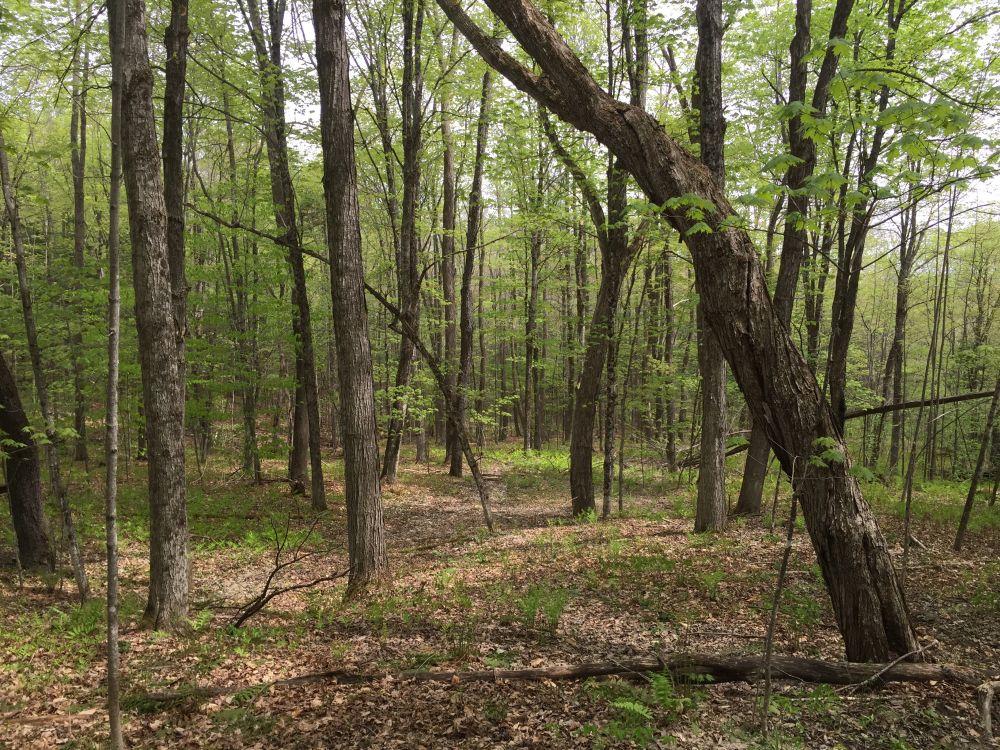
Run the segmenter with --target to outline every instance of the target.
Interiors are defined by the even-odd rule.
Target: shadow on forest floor
[[[239,631],[224,626],[235,609],[257,593],[273,562],[275,534],[288,531],[316,554],[290,571],[282,583],[308,581],[345,567],[345,520],[339,462],[328,462],[329,510],[318,516],[280,480],[249,486],[219,456],[189,488],[194,603],[188,631],[175,635],[136,630],[147,582],[145,493],[140,465],[121,486],[123,665],[127,736],[132,747],[299,748],[837,747],[886,748],[965,747],[977,742],[978,721],[970,690],[945,684],[897,685],[855,695],[824,686],[781,684],[772,703],[772,734],[763,738],[757,731],[758,686],[740,684],[681,686],[662,678],[565,683],[427,684],[387,678],[364,685],[326,684],[258,690],[158,707],[143,704],[142,693],[199,686],[250,685],[309,672],[341,670],[390,675],[406,669],[498,669],[640,658],[683,650],[760,653],[783,538],[763,519],[738,520],[720,536],[691,534],[692,488],[649,465],[630,465],[625,473],[624,514],[604,521],[569,518],[565,455],[560,450],[533,454],[503,449],[486,455],[499,533],[488,535],[471,480],[449,478],[437,454],[430,465],[404,464],[398,483],[384,489],[391,573],[386,585],[365,600],[343,603],[343,584],[328,584],[279,598]],[[19,591],[14,571],[0,570],[0,747],[96,747],[103,739],[103,603],[97,598],[81,608],[73,602],[69,583],[28,579]],[[961,556],[949,549],[963,488],[954,483],[925,484],[916,495],[914,533],[927,549],[914,551],[906,591],[921,638],[940,641],[934,658],[981,669],[1000,664],[1000,520],[980,507]],[[798,532],[775,640],[777,653],[839,659],[843,648],[807,537]],[[101,589],[103,556],[100,472],[76,472],[72,482],[89,575]],[[900,553],[901,524],[894,492],[874,485],[867,489],[894,552]],[[283,465],[271,461],[265,473],[277,478]]]

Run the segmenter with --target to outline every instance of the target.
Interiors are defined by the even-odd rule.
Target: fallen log
[[[413,670],[394,673],[362,673],[337,670],[313,673],[251,685],[194,687],[178,691],[138,694],[129,701],[147,708],[160,704],[171,704],[247,692],[265,691],[270,688],[327,683],[348,685],[386,680],[415,681],[431,681],[454,685],[476,682],[533,681],[569,681],[620,676],[627,677],[655,673],[667,673],[677,682],[692,683],[756,682],[764,677],[765,667],[763,655],[716,655],[701,653],[684,653],[661,658],[624,662],[613,661],[538,668],[466,671],[427,671]],[[791,656],[773,656],[771,660],[772,679],[837,685],[876,686],[890,682],[917,682],[944,681],[972,686],[981,685],[982,677],[970,669],[954,665],[902,662],[885,664],[830,661]]]

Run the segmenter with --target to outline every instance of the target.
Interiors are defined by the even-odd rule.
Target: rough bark
[[[187,51],[189,34],[188,21],[188,0],[170,0],[170,20],[165,32],[164,43],[166,54],[161,157],[163,165],[164,200],[167,214],[167,248],[171,287],[171,294],[181,378],[182,400],[185,392],[185,350],[187,283],[185,273],[185,219],[184,215],[185,191],[183,138]]]
[[[153,77],[149,61],[144,0],[124,0],[120,62],[122,80],[121,135],[124,180],[127,194],[135,297],[135,310],[142,378],[150,509],[150,584],[143,622],[156,629],[173,629],[187,616],[189,584],[188,537],[184,467],[183,387],[167,243],[167,220],[153,106]]]
[[[518,63],[476,25],[452,0],[437,1],[490,65],[502,72],[512,83],[579,128],[591,132],[618,157],[649,198],[664,209],[664,217],[685,237],[693,258],[707,321],[715,332],[755,420],[765,425],[773,449],[786,473],[794,475],[807,526],[851,660],[875,661],[915,652],[918,646],[886,543],[873,514],[850,471],[851,464],[840,430],[813,374],[773,308],[755,247],[745,231],[727,220],[736,214],[709,171],[666,134],[658,122],[641,108],[616,101],[599,86],[548,21],[528,0],[489,0],[489,4],[545,74],[539,76]],[[709,200],[716,208],[707,217],[713,232],[690,232],[697,222],[689,216],[683,195]],[[819,466],[810,464],[820,438],[832,441],[845,460]]]
[[[28,570],[52,570],[54,565],[41,489],[40,464],[38,447],[30,433],[28,420],[22,406],[15,379],[4,358],[0,353],[0,434],[18,444],[4,446],[6,487],[17,545],[19,565]]]
[[[376,434],[374,390],[371,349],[368,332],[368,316],[364,294],[364,277],[358,209],[348,47],[345,34],[346,7],[343,0],[314,0],[313,7],[320,91],[323,172],[332,300],[335,330],[345,468],[345,488],[348,522],[349,591],[355,592],[381,579],[387,568]]]
[[[727,519],[727,500],[725,490],[726,385],[727,379],[726,362],[716,336],[706,324],[704,305],[700,300],[697,309],[698,333],[698,361],[701,380],[702,417],[695,525],[696,533],[724,529]],[[696,91],[691,103],[698,112],[698,140],[701,161],[709,170],[720,188],[725,184],[724,138],[726,127],[722,102],[722,46],[723,24],[721,0],[698,0],[696,7],[698,42],[695,65]]]

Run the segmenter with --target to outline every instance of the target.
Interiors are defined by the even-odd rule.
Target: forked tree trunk
[[[852,474],[847,448],[812,371],[775,313],[755,248],[747,233],[731,220],[736,214],[709,171],[665,133],[657,120],[638,107],[619,103],[601,89],[548,21],[528,0],[488,0],[488,4],[540,67],[544,78],[519,64],[473,22],[453,0],[437,1],[490,65],[499,70],[518,87],[579,128],[591,132],[619,157],[651,201],[664,208],[664,216],[685,237],[694,261],[707,322],[715,332],[755,420],[766,426],[771,444],[784,470],[794,477],[808,529],[845,643],[848,658],[855,661],[884,660],[916,651],[918,645],[884,537]],[[712,231],[691,233],[697,222],[688,213],[692,196],[715,207],[705,215]],[[825,444],[844,458],[819,465],[810,461]]]
[[[338,375],[340,386],[342,431],[345,468],[345,489],[348,520],[349,592],[357,592],[382,578],[387,568],[379,472],[372,362],[364,288],[364,272],[358,211],[348,47],[345,34],[346,8],[344,0],[314,0],[313,7],[320,91],[323,172]]]
[[[155,629],[173,629],[187,616],[189,584],[188,539],[185,478],[182,372],[173,304],[167,241],[167,220],[153,106],[153,78],[148,53],[145,0],[124,0],[120,62],[122,83],[121,141],[133,261],[133,275],[146,430],[150,507],[150,585],[143,621]]]

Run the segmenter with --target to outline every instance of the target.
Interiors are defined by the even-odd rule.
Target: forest
[[[0,22],[0,495],[0,748],[807,748],[897,750],[994,747],[1000,736],[1000,5],[993,0],[468,0],[1,0]]]

